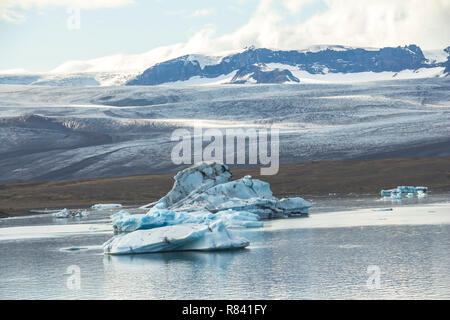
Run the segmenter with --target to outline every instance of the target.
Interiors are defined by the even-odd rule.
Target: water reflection
[[[181,263],[188,263],[196,266],[213,265],[222,269],[226,269],[227,267],[236,256],[249,249],[243,249],[232,251],[207,251],[203,252],[193,251],[168,252],[160,253],[138,254],[130,255],[105,255],[103,260],[105,268],[113,268],[117,270],[124,269],[129,270],[131,268],[143,269],[147,270],[150,268],[159,268],[165,265]]]
[[[176,252],[115,256],[103,255],[101,244],[110,238],[111,234],[93,233],[89,235],[73,234],[56,238],[29,239],[0,241],[0,299],[221,299],[337,299],[374,298],[378,299],[427,298],[450,298],[450,224],[420,225],[385,225],[315,228],[297,228],[320,218],[329,219],[331,215],[312,215],[307,219],[287,219],[267,222],[266,227],[259,229],[235,229],[231,231],[250,240],[251,244],[248,248],[236,251],[190,252]],[[81,272],[81,291],[70,290],[66,287],[67,267],[71,265],[79,265]],[[366,285],[368,265],[378,265],[381,271],[381,289],[369,290]],[[320,203],[315,208],[347,208],[350,200],[333,200]],[[90,215],[85,222],[101,220],[104,214]],[[38,218],[20,220],[22,226],[26,220],[31,225],[37,225]],[[376,217],[390,213],[369,211],[366,215]],[[438,214],[426,211],[425,222]],[[354,222],[354,213],[350,213],[346,217]],[[5,220],[15,226],[18,220]],[[386,207],[386,203],[380,203],[379,207]],[[438,211],[439,207],[434,207],[431,211]]]

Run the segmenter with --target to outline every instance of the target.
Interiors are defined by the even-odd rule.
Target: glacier
[[[336,85],[320,84],[263,85],[253,86],[236,85],[188,88],[150,87],[131,86],[123,87],[96,87],[82,88],[0,85],[0,138],[1,142],[0,181],[38,181],[83,179],[177,172],[185,167],[173,164],[169,151],[177,143],[170,140],[172,132],[178,128],[190,130],[201,120],[205,128],[220,129],[224,134],[228,128],[264,129],[275,128],[280,129],[280,164],[307,161],[365,159],[376,157],[450,156],[448,128],[450,92],[450,78],[429,78],[425,80],[400,80],[367,84]],[[167,148],[160,148],[163,143]]]
[[[301,198],[278,199],[273,195],[268,183],[246,176],[241,179],[230,181],[232,175],[227,165],[213,161],[200,163],[181,171],[174,177],[175,183],[169,193],[157,201],[141,207],[141,209],[150,209],[146,214],[131,214],[126,210],[121,210],[111,216],[115,236],[104,244],[104,252],[110,254],[117,254],[185,250],[203,250],[240,248],[248,245],[248,240],[234,237],[226,228],[255,228],[264,226],[261,219],[284,217],[296,214],[308,214],[311,203]]]

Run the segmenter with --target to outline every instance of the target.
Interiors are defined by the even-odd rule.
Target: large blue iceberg
[[[153,241],[156,237],[153,233],[158,233],[162,230],[178,230],[174,228],[168,228],[182,225],[193,230],[193,234],[197,235],[198,230],[204,230],[204,226],[221,226],[216,230],[226,230],[227,236],[233,239],[227,228],[240,227],[263,227],[262,219],[289,216],[295,214],[307,214],[311,203],[301,198],[295,198],[279,199],[273,196],[269,183],[246,176],[241,179],[230,181],[232,176],[227,165],[213,162],[204,162],[179,172],[174,178],[175,182],[171,191],[158,201],[141,207],[141,209],[148,209],[146,214],[130,214],[126,209],[116,213],[111,216],[116,237],[105,243],[105,252],[112,254],[127,253],[117,247],[125,242],[128,244],[145,236],[148,241]],[[157,244],[133,245],[133,252],[151,252],[172,250],[173,242],[167,243],[163,241]],[[228,242],[222,244],[217,242],[222,236],[215,240],[215,247],[223,249],[228,246],[232,248],[242,247]],[[180,245],[177,250],[188,248],[193,251],[196,247]],[[177,239],[177,245],[185,240]],[[208,233],[201,233],[208,236],[213,237]],[[241,238],[237,243],[242,243]],[[193,238],[189,236],[186,240]],[[122,233],[127,233],[126,237]]]
[[[104,252],[110,254],[125,254],[175,251],[198,250],[203,251],[212,250],[235,249],[243,248],[249,245],[249,241],[243,238],[232,236],[225,226],[220,220],[212,224],[183,224],[163,227],[147,230],[139,230],[129,233],[123,233],[112,238],[104,244]]]

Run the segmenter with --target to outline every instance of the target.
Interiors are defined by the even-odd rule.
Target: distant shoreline
[[[381,159],[371,160],[317,161],[280,165],[280,170],[278,174],[273,176],[259,176],[259,168],[241,169],[232,169],[233,179],[237,179],[247,175],[270,183],[274,195],[281,197],[289,196],[314,197],[335,194],[347,196],[364,194],[378,196],[381,189],[393,188],[399,185],[429,186],[431,192],[445,192],[450,191],[450,157],[419,158],[410,158]],[[66,181],[46,182],[8,183],[0,184],[0,217],[20,216],[35,214],[29,210],[67,208],[86,208],[96,203],[121,203],[125,205],[135,205],[149,203],[157,200],[166,194],[173,186],[173,174],[156,174],[124,177]]]

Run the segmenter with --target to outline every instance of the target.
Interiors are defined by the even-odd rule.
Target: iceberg
[[[421,190],[420,189],[417,193],[417,196],[420,198],[427,197],[427,192],[425,192]]]
[[[174,185],[170,192],[158,201],[145,205],[140,209],[149,209],[148,213],[131,215],[125,209],[111,216],[115,233],[135,231],[141,229],[148,229],[187,223],[211,223],[220,219],[228,227],[262,227],[264,223],[260,219],[283,217],[299,214],[308,215],[311,203],[299,197],[279,199],[273,196],[268,183],[255,179],[248,175],[235,181],[230,181],[232,175],[227,165],[214,162],[204,162],[181,171],[174,177],[175,181]]]
[[[380,194],[381,194],[382,197],[389,197],[393,199],[402,199],[403,196],[407,196],[408,198],[412,198],[415,194],[419,197],[423,197],[427,195],[428,191],[427,187],[420,186],[416,187],[412,186],[398,186],[397,188],[385,190],[381,190]]]
[[[201,251],[213,250],[236,249],[243,248],[249,245],[249,241],[243,238],[237,237],[233,237],[226,228],[224,223],[220,220],[212,224],[190,224],[192,223],[157,228],[146,230],[139,230],[129,233],[125,233],[115,236],[103,245],[104,252],[112,255],[174,251],[200,250]]]
[[[67,218],[71,216],[72,216],[72,215],[69,210],[65,208],[65,209],[62,210],[58,212],[53,213],[52,216],[56,218]]]
[[[264,223],[260,219],[258,215],[250,212],[242,211],[235,211],[231,210],[221,211],[214,214],[206,210],[189,212],[183,211],[175,211],[163,209],[153,209],[146,214],[131,214],[124,210],[112,215],[111,219],[113,223],[113,228],[115,233],[130,232],[141,229],[149,229],[189,223],[202,224],[212,223],[221,219],[227,227],[243,227],[247,228],[262,227]]]
[[[86,210],[82,210],[70,211],[67,209],[66,209],[61,210],[61,211],[53,213],[52,216],[56,218],[69,218],[71,217],[73,218],[77,217],[81,217],[80,218],[88,215],[88,213]]]
[[[113,209],[122,208],[122,205],[120,204],[96,204],[92,206],[91,209],[96,210],[102,210]]]
[[[248,240],[233,237],[227,228],[255,228],[262,227],[264,223],[260,219],[283,217],[299,214],[308,214],[311,203],[299,197],[278,199],[272,194],[269,183],[264,182],[247,175],[241,179],[231,181],[232,175],[227,165],[214,162],[203,162],[179,172],[174,178],[175,182],[171,190],[159,200],[141,207],[149,210],[144,214],[131,214],[124,209],[111,216],[115,236],[103,245],[105,253],[114,254],[122,254],[182,250],[208,250],[240,248],[249,245]]]
[[[158,201],[147,205],[141,208],[150,208],[155,206],[159,209],[166,209],[180,211],[193,211],[206,210],[215,213],[226,210],[243,211],[251,212],[257,214],[262,218],[269,218],[282,217],[292,213],[302,213],[307,214],[312,204],[301,198],[292,198],[280,200],[273,196],[269,183],[247,176],[241,179],[230,181],[232,176],[227,165],[214,162],[204,162],[198,165],[195,165],[180,172],[174,177],[175,181],[173,188],[169,193]]]

